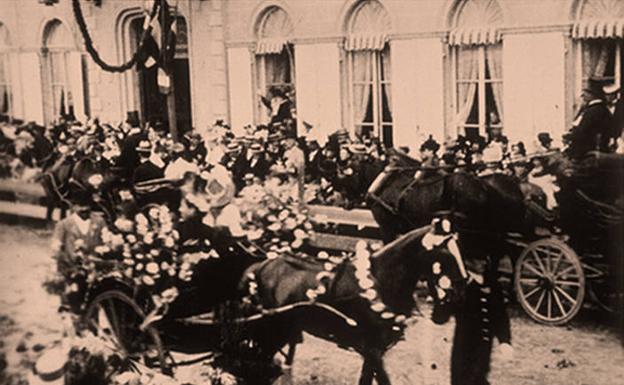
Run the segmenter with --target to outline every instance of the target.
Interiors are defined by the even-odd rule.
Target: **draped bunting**
[[[497,44],[502,41],[502,36],[496,27],[484,27],[482,28],[459,28],[450,32],[449,37],[449,45],[488,45]]]
[[[576,39],[618,38],[624,37],[624,1],[620,0],[585,0],[579,8],[577,20],[572,29],[572,37]]]

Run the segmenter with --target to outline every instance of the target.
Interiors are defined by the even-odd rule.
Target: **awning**
[[[288,43],[287,38],[266,38],[258,41],[256,47],[256,54],[260,55],[269,54],[279,54]]]
[[[387,41],[387,36],[384,34],[372,34],[368,35],[362,34],[352,34],[346,37],[345,44],[345,50],[350,51],[362,51],[366,50],[379,51],[383,50],[385,45]]]
[[[449,34],[449,45],[491,45],[500,43],[503,37],[496,27],[481,27],[479,28],[459,28],[452,30]]]
[[[624,38],[624,19],[590,19],[588,20],[582,20],[575,23],[572,30],[572,37],[575,39],[586,39],[609,38]]]

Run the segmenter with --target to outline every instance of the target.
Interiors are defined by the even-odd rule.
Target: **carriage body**
[[[624,253],[624,156],[616,154],[598,154],[578,164],[574,164],[557,178],[561,190],[557,193],[558,215],[556,224],[560,230],[559,234],[536,240],[525,245],[515,263],[514,282],[518,301],[530,317],[541,323],[559,325],[569,322],[578,312],[582,306],[586,291],[595,303],[608,312],[622,311],[622,300],[624,289],[618,275],[623,273]]]

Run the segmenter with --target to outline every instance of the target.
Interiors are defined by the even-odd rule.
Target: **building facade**
[[[620,85],[623,76],[624,0],[610,0],[168,0],[178,14],[178,43],[175,59],[176,107],[182,126],[206,127],[218,119],[228,120],[236,131],[247,124],[267,121],[267,111],[258,98],[271,87],[281,87],[296,101],[297,122],[313,125],[311,134],[321,138],[343,126],[354,133],[372,133],[388,143],[415,146],[431,133],[439,139],[468,131],[484,133],[490,126],[501,126],[509,139],[531,141],[539,131],[558,137],[570,126],[584,82],[591,76],[608,77]],[[62,108],[72,105],[78,118],[94,117],[113,122],[121,121],[128,111],[137,110],[143,120],[150,120],[163,113],[163,98],[152,87],[154,74],[145,69],[114,73],[104,71],[87,55],[70,0],[9,0],[0,2],[0,113],[21,119],[50,124]],[[129,61],[136,49],[142,30],[147,4],[142,0],[80,0],[81,6],[94,45],[104,60],[114,65]]]

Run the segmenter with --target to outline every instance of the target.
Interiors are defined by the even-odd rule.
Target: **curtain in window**
[[[469,114],[473,107],[477,89],[478,63],[478,47],[458,47],[457,51],[457,112],[454,121],[454,125],[457,126],[465,124]],[[466,80],[471,80],[468,82],[463,82]]]
[[[587,78],[595,76],[600,77],[606,76],[607,66],[610,59],[614,54],[612,51],[610,42],[607,40],[591,40],[583,44],[583,78]]]
[[[496,108],[501,122],[503,121],[503,109],[502,90],[503,86],[502,79],[502,47],[501,43],[496,45],[491,45],[486,47],[485,50],[487,62],[490,78],[500,80],[491,83]]]
[[[370,96],[371,98],[371,88],[373,80],[372,62],[375,58],[375,51],[357,51],[352,53],[353,92],[353,103],[354,121],[356,125],[365,122]]]
[[[283,54],[274,54],[270,55],[265,55],[265,63],[266,83],[267,85],[280,84],[290,83],[290,67],[289,63],[288,56]]]
[[[385,82],[391,82],[391,75],[390,50],[386,49],[381,52],[381,62],[382,70],[381,72],[382,80],[385,84],[382,85],[382,94],[387,99],[382,101],[386,104],[381,108],[383,108],[383,112],[387,111],[391,111],[392,103],[392,96],[390,84]],[[382,116],[382,120],[385,122],[391,121],[391,117]]]

